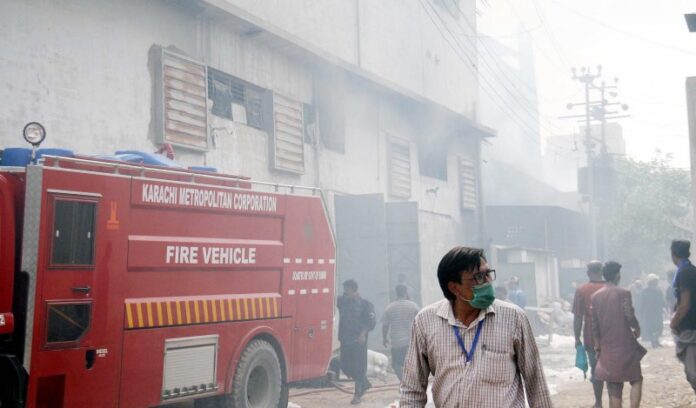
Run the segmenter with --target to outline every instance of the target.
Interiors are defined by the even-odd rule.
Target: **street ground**
[[[672,343],[665,341],[666,346],[658,349],[648,348],[648,352],[642,361],[643,383],[642,407],[657,408],[675,408],[696,407],[694,400],[694,393],[686,380],[681,363],[677,360],[674,354],[674,347]],[[586,382],[574,382],[563,384],[558,387],[558,392],[553,398],[555,407],[592,407],[594,401],[591,384]],[[627,383],[624,388],[624,406],[629,407],[629,393],[630,387]],[[604,406],[608,408],[608,400],[605,390],[604,397]]]
[[[643,390],[642,407],[655,408],[676,408],[695,407],[694,394],[684,376],[682,366],[674,355],[674,345],[669,337],[664,337],[662,341],[665,347],[657,349],[648,348],[648,353],[642,362],[644,381]],[[574,367],[575,351],[572,336],[553,336],[552,341],[542,337],[538,339],[539,346],[555,408],[579,408],[592,407],[593,401],[592,387],[589,381],[583,379],[582,372]],[[352,382],[339,382],[341,390],[334,388],[295,388],[291,390],[290,407],[301,408],[349,407],[352,396]],[[374,388],[363,397],[363,402],[359,406],[365,408],[388,408],[395,405],[398,398],[397,378],[389,373],[385,378],[371,378]],[[624,389],[624,406],[628,407],[629,384]],[[609,407],[605,390],[604,406]]]

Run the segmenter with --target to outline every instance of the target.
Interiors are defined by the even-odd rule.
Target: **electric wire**
[[[570,149],[562,146],[558,146],[547,140],[544,145],[537,136],[538,130],[534,129],[516,109],[510,105],[505,97],[501,95],[493,84],[483,75],[478,75],[481,80],[481,90],[490,96],[492,102],[502,110],[506,110],[514,120],[526,130],[521,133],[536,144],[549,149],[556,149],[560,154],[575,153]],[[455,51],[455,55],[464,62],[468,66],[476,67],[476,65],[466,52],[466,47],[459,42],[456,35],[447,27],[446,23],[442,17],[433,6],[426,0],[421,0],[420,3],[426,12],[426,14],[440,34],[449,46]],[[440,21],[443,29],[447,31],[457,45],[455,47],[436,22],[425,4],[429,5],[432,11]],[[513,98],[516,96],[506,87],[504,87]],[[476,70],[475,75],[481,73]],[[463,59],[461,54],[462,50],[464,54]],[[494,97],[495,93],[498,103]],[[525,113],[530,113],[526,109]],[[469,62],[464,61],[464,58]]]
[[[498,81],[503,88],[514,98],[518,99],[520,97],[527,101],[528,106],[527,113],[531,116],[534,121],[538,121],[539,126],[551,134],[562,133],[562,128],[549,120],[547,116],[540,114],[538,110],[538,101],[530,100],[522,90],[518,88],[518,84],[524,85],[528,91],[534,94],[539,99],[537,89],[532,87],[515,73],[505,69],[501,64],[505,64],[497,58],[496,52],[490,49],[485,41],[479,41],[483,49],[498,69],[499,74],[496,74],[494,69],[487,63],[485,58],[481,59],[483,65],[488,68],[494,77],[497,75],[502,78],[506,79],[509,84],[518,92],[515,93],[511,92],[502,81]],[[455,23],[462,31],[466,30],[457,21],[460,16],[470,30],[475,31],[473,24],[468,19],[455,0],[451,0],[454,7],[458,12],[457,15],[449,13],[455,19]],[[512,78],[507,75],[509,73],[517,78]],[[480,75],[485,75],[481,71]],[[481,56],[484,56],[482,52]]]

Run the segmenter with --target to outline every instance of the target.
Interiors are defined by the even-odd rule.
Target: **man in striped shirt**
[[[411,340],[404,367],[400,403],[401,408],[424,407],[427,401],[428,377],[433,376],[432,393],[436,407],[525,408],[525,390],[530,408],[546,408],[552,406],[537,347],[526,314],[518,307],[509,303],[495,300],[491,283],[495,278],[495,271],[489,267],[481,249],[455,247],[442,258],[438,268],[438,281],[446,298],[423,309],[417,316],[413,326]]]
[[[392,366],[399,380],[401,380],[406,353],[408,349],[412,324],[419,310],[418,305],[408,299],[408,291],[406,286],[402,284],[398,284],[395,289],[397,298],[398,299],[388,305],[382,317],[382,328],[383,344],[385,348],[391,348]]]

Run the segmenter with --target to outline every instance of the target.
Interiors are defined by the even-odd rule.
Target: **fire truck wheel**
[[[289,404],[289,387],[287,383],[283,381],[281,392],[280,400],[278,406],[278,408],[287,408]]]
[[[274,348],[266,340],[253,340],[248,344],[239,361],[232,386],[232,391],[230,401],[233,408],[264,408],[278,406],[281,397],[282,387],[282,379],[280,363]]]

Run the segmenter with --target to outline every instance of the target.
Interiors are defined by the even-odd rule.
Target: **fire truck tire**
[[[289,403],[289,385],[285,382],[283,382],[281,392],[280,400],[278,406],[278,408],[287,408]]]
[[[237,367],[232,386],[232,391],[229,400],[232,408],[265,408],[278,406],[280,401],[283,389],[281,368],[279,360],[275,350],[271,344],[266,341],[257,339],[250,342],[242,354]]]
[[[4,354],[0,354],[0,387],[0,408],[18,408],[24,406],[24,400],[27,376],[17,358],[13,356]]]

